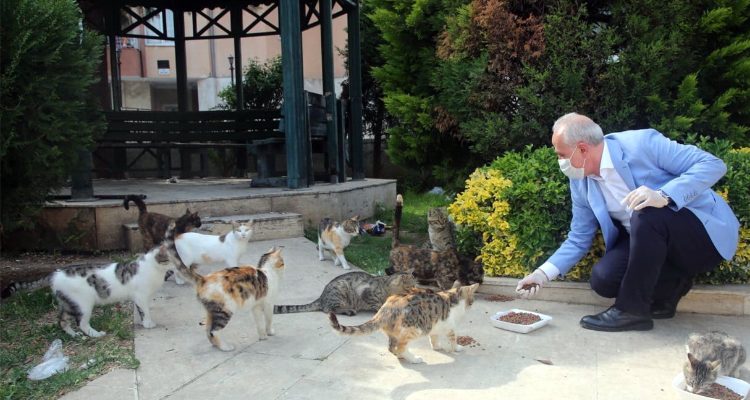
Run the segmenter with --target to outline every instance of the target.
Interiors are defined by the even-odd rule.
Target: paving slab
[[[589,399],[593,400],[654,399],[678,399],[670,383],[686,359],[684,345],[690,332],[718,329],[738,337],[746,346],[750,345],[750,317],[680,313],[673,319],[656,321],[653,331],[609,333],[584,330],[578,325],[581,316],[601,311],[603,306],[520,299],[494,303],[481,294],[457,331],[459,335],[472,337],[479,344],[456,354],[432,351],[427,337],[413,341],[412,352],[424,359],[426,363],[414,365],[399,361],[387,351],[387,339],[382,333],[353,337],[339,335],[330,328],[326,315],[320,312],[274,315],[276,335],[259,342],[250,312],[237,312],[221,336],[236,346],[234,352],[222,352],[210,346],[203,325],[204,312],[191,286],[178,286],[169,280],[155,296],[151,312],[158,327],[149,330],[136,328],[135,347],[141,365],[135,372],[138,384],[132,389],[132,377],[116,372],[119,383],[114,385],[111,374],[100,378],[65,399],[90,399],[95,388],[110,385],[111,398],[162,399],[395,399]],[[282,245],[287,270],[281,288],[279,303],[300,304],[314,300],[328,281],[346,271],[334,266],[332,260],[318,261],[315,245],[302,237],[253,243],[247,261],[254,263],[262,252],[274,245]],[[541,312],[554,318],[547,326],[526,335],[497,329],[489,323],[490,314],[513,308]],[[371,312],[351,317],[339,317],[343,325],[361,324],[371,317]],[[746,367],[742,372],[742,379],[750,381],[750,372]]]

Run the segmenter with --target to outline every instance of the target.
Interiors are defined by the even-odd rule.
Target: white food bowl
[[[552,317],[531,311],[529,311],[518,309],[512,309],[510,310],[498,312],[490,317],[490,319],[493,325],[498,328],[520,333],[527,333],[542,327],[552,320]],[[534,314],[541,318],[541,320],[529,325],[525,325],[506,322],[498,319],[511,312]]]
[[[750,392],[750,384],[742,380],[726,376],[718,376],[716,382],[717,383],[722,385],[742,396],[742,400],[748,400],[748,392]],[[691,393],[686,390],[686,385],[684,376],[681,372],[672,380],[673,388],[677,391],[679,400],[699,400],[712,399],[710,398],[699,394]]]

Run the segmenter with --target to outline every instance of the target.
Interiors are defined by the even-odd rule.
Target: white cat
[[[81,335],[74,330],[71,322],[78,326],[83,334],[93,337],[99,337],[107,334],[96,330],[90,326],[90,318],[95,305],[109,304],[131,299],[135,304],[144,328],[152,328],[156,326],[150,315],[150,302],[152,295],[163,285],[165,272],[172,267],[166,247],[162,245],[153,249],[135,261],[128,263],[113,263],[101,266],[84,264],[67,267],[53,272],[50,277],[51,289],[57,300],[60,308],[59,321],[60,327],[71,336]]]
[[[240,259],[247,253],[253,230],[253,221],[241,224],[232,222],[232,231],[220,236],[193,232],[186,232],[176,237],[175,244],[178,254],[186,266],[192,266],[193,264],[228,267],[240,266]],[[175,283],[184,285],[184,279],[178,271],[175,275]]]

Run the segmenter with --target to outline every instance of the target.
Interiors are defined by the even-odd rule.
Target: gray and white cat
[[[328,313],[334,313],[346,315],[355,315],[359,311],[377,311],[389,296],[396,294],[404,294],[416,287],[416,279],[410,274],[401,273],[389,276],[375,276],[364,272],[356,271],[343,274],[330,281],[324,288],[319,298],[309,304],[301,305],[277,305],[273,308],[275,314],[321,311]]]
[[[50,275],[51,289],[58,302],[60,311],[59,318],[60,327],[71,336],[78,336],[81,332],[75,332],[73,322],[85,336],[98,337],[107,334],[96,330],[90,326],[90,320],[94,306],[130,300],[134,302],[139,313],[144,328],[152,328],[156,326],[150,315],[150,301],[153,295],[163,284],[165,272],[172,267],[165,245],[159,246],[144,254],[134,261],[127,263],[113,263],[105,265],[78,265],[56,270]]]
[[[707,389],[715,382],[718,375],[738,377],[740,366],[746,361],[746,352],[739,340],[720,331],[713,331],[706,333],[693,333],[689,335],[686,346],[688,360],[684,363],[683,372],[685,378],[687,392],[698,393]]]

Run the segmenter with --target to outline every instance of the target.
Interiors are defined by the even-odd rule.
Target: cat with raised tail
[[[483,265],[468,257],[460,256],[455,246],[446,246],[442,250],[438,250],[403,244],[399,240],[401,221],[403,210],[403,197],[399,194],[396,199],[396,205],[394,209],[394,221],[392,233],[392,248],[389,255],[389,267],[384,271],[389,275],[398,272],[411,272],[417,279],[420,284],[436,285],[442,290],[450,288],[457,279],[461,285],[468,285],[474,283],[482,283],[484,275]]]
[[[284,263],[280,248],[273,248],[261,256],[256,269],[252,266],[246,266],[227,268],[202,276],[196,272],[194,266],[188,268],[178,254],[175,244],[176,232],[181,229],[173,223],[167,231],[165,243],[170,258],[182,275],[195,285],[197,296],[207,312],[206,323],[206,333],[211,344],[223,351],[232,351],[235,347],[219,339],[218,331],[225,327],[239,308],[250,308],[254,317],[259,340],[264,340],[275,334],[272,325],[274,301],[277,297],[281,281],[284,274]]]
[[[76,265],[54,271],[50,277],[51,289],[59,304],[59,325],[69,336],[78,336],[82,333],[91,337],[99,337],[107,334],[91,327],[90,320],[94,306],[114,303],[129,300],[133,301],[141,318],[141,323],[144,328],[152,328],[156,326],[150,315],[150,302],[153,295],[163,284],[166,271],[172,267],[165,245],[151,249],[133,262],[125,263],[113,263],[105,265]],[[79,328],[80,332],[75,331],[75,327]]]
[[[352,238],[359,235],[361,231],[358,215],[339,223],[329,218],[325,218],[320,221],[318,231],[318,239],[319,261],[325,260],[325,252],[329,252],[333,254],[334,262],[335,266],[341,265],[343,269],[351,269],[344,255],[344,250],[350,243]]]
[[[164,239],[165,233],[170,223],[176,219],[166,215],[147,211],[146,205],[140,196],[136,195],[126,195],[123,201],[123,207],[128,211],[130,202],[135,203],[139,210],[138,225],[142,238],[144,251],[148,251],[157,245],[161,244]],[[192,213],[187,208],[185,214],[181,217],[191,218],[191,226],[196,228],[201,226],[201,222],[198,213]]]
[[[231,231],[220,236],[193,232],[186,232],[175,238],[176,248],[184,264],[190,266],[197,265],[231,267],[239,266],[243,256],[248,253],[249,245],[253,232],[253,220],[240,224],[233,221]],[[175,277],[176,284],[184,284],[184,280],[178,271]]]
[[[453,352],[459,352],[463,348],[457,343],[456,326],[473,304],[475,292],[479,285],[460,286],[456,283],[450,290],[435,292],[418,288],[404,295],[396,295],[389,297],[372,319],[358,326],[341,326],[334,312],[329,314],[330,323],[334,330],[346,335],[364,335],[381,329],[389,339],[388,347],[390,352],[400,359],[405,359],[411,363],[420,363],[424,361],[408,351],[409,342],[419,337],[428,336],[433,350],[444,349]],[[442,339],[447,339],[447,343]]]
[[[274,314],[280,314],[319,311],[327,313],[331,312],[350,316],[355,314],[359,311],[377,311],[390,295],[403,294],[416,287],[416,281],[411,274],[397,274],[390,276],[376,276],[358,270],[340,275],[329,282],[324,288],[319,298],[309,304],[299,305],[274,305]]]
[[[689,335],[686,347],[688,360],[683,364],[683,370],[687,392],[699,393],[710,388],[715,381],[718,375],[722,375],[734,377],[739,377],[740,368],[746,360],[746,351],[739,340],[723,332],[717,331],[712,331],[707,333],[693,333]]]

